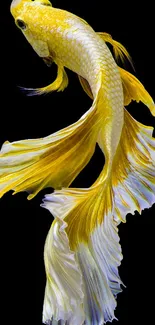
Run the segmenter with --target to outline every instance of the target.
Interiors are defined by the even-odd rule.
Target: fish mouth
[[[44,57],[43,60],[48,67],[52,67],[51,66],[53,62],[53,57],[51,56],[47,56],[49,57]]]

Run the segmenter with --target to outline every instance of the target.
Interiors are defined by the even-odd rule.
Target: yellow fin
[[[23,191],[27,191],[29,194],[28,199],[32,199],[39,191],[46,187],[51,187],[58,189],[69,185],[86,165],[88,163],[94,152],[96,143],[98,130],[96,126],[96,122],[98,117],[93,106],[92,106],[89,111],[82,116],[77,122],[45,138],[37,139],[24,140],[11,143],[8,142],[3,145],[0,152],[0,197],[10,190],[14,190],[15,193]]]
[[[143,209],[151,207],[154,202],[155,204],[155,140],[152,136],[153,128],[144,125],[138,122],[125,110],[124,119],[124,124],[120,141],[120,145],[118,147],[113,164],[112,182],[113,186],[113,192],[117,203],[114,210],[114,218],[117,220],[126,221],[126,215],[131,212],[133,215],[136,209],[140,214]]]
[[[134,70],[134,68],[131,56],[130,55],[126,49],[122,44],[117,41],[113,40],[112,36],[111,35],[107,33],[103,33],[99,32],[100,33],[97,33],[104,41],[112,45],[114,51],[114,55],[117,61],[119,59],[119,57],[124,64],[125,58],[127,58],[133,68]]]
[[[85,79],[79,75],[78,76],[79,80],[81,85],[83,89],[90,98],[93,99],[93,95],[90,87],[89,84],[86,79]]]
[[[122,81],[124,94],[124,105],[126,106],[133,100],[134,100],[138,102],[140,101],[148,107],[152,115],[155,116],[155,105],[152,98],[151,97],[142,84],[136,77],[127,71],[119,67],[119,69]]]
[[[118,270],[122,257],[117,225],[121,222],[125,222],[127,213],[134,213],[135,209],[141,212],[144,208],[149,208],[155,201],[155,140],[152,136],[152,128],[143,125],[132,118],[129,113],[125,110],[124,119],[124,124],[120,141],[113,163],[111,177],[102,182],[104,172],[104,168],[100,175],[96,184],[86,189],[64,188],[51,194],[46,195],[42,206],[46,208],[52,213],[54,217],[58,217],[67,223],[66,232],[69,242],[70,249],[75,252],[79,259],[85,285],[84,287],[88,288],[89,296],[85,293],[85,298],[93,302],[94,310],[90,310],[90,316],[96,309],[98,317],[102,317],[102,308],[103,301],[102,294],[106,292],[105,296],[108,302],[108,306],[111,305],[111,315],[105,321],[108,321],[114,318],[113,312],[115,305],[112,295],[116,296],[121,290],[120,286],[121,282],[119,277]],[[100,136],[100,140],[105,142],[105,137]],[[96,281],[91,282],[93,275]],[[100,286],[95,290],[97,282]],[[97,319],[95,319],[94,324],[98,324]],[[102,325],[105,319],[102,318]],[[107,282],[102,280],[106,278]],[[103,316],[107,314],[106,311]]]
[[[45,87],[33,89],[34,88],[21,88],[25,91],[28,91],[28,94],[29,96],[38,95],[44,94],[55,91],[63,91],[68,85],[68,78],[63,66],[59,65],[58,64],[58,69],[57,76],[54,82],[49,85]]]
[[[126,222],[126,215],[129,213],[134,214],[135,210],[141,213],[143,209],[151,207],[155,202],[155,140],[152,136],[153,131],[153,127],[146,126],[138,122],[130,115],[126,109],[124,109],[124,123],[119,144],[113,160],[111,175],[110,174],[111,182],[111,189],[112,197],[114,198],[113,215],[114,220],[118,223],[122,222]],[[100,132],[100,136],[98,140],[99,145],[102,150],[105,141],[104,128]],[[101,174],[96,182],[97,185],[101,178]]]
[[[110,177],[104,178],[104,167],[96,182],[89,188],[84,189],[68,188],[64,188],[51,194],[46,195],[42,205],[52,213],[54,217],[64,221],[66,226],[65,233],[69,241],[69,246],[70,250],[76,253],[77,261],[80,262],[80,269],[82,273],[84,296],[83,305],[89,307],[85,322],[86,323],[93,317],[94,324],[101,324],[114,319],[114,312],[116,305],[116,296],[121,290],[121,282],[118,271],[122,258],[121,247],[119,243],[118,228],[118,223],[126,221],[126,214],[133,213],[136,209],[140,212],[145,208],[149,208],[155,201],[155,139],[151,137],[153,128],[145,126],[134,120],[125,109],[124,118],[124,123],[119,145],[113,161]],[[59,258],[52,259],[52,266],[56,267]],[[100,141],[105,142],[104,131],[100,136]],[[50,266],[51,260],[50,255],[47,255],[47,260]],[[59,243],[64,247],[61,237]],[[49,247],[52,247],[50,242]]]

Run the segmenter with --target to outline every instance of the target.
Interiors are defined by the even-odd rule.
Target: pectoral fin
[[[25,91],[29,93],[28,94],[29,96],[38,95],[46,94],[50,92],[57,91],[63,91],[68,85],[68,78],[63,66],[62,65],[58,65],[58,69],[57,76],[54,82],[47,86],[40,88],[32,89],[34,88],[21,88]],[[47,65],[47,62],[49,66],[48,60],[46,57],[44,60]]]
[[[90,87],[89,84],[86,79],[85,79],[79,75],[78,75],[80,83],[83,89],[89,97],[93,100],[93,95]]]
[[[54,62],[52,57],[51,56],[43,58],[44,63],[49,67],[51,67],[52,63]]]

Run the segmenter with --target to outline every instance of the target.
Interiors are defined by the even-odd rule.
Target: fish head
[[[13,0],[10,7],[11,13],[14,19],[17,26],[22,32],[30,44],[38,55],[46,60],[46,59],[50,58],[50,54],[48,45],[47,34],[46,19],[46,15],[49,14],[48,10],[51,10],[52,6],[51,2],[48,0],[34,0],[36,1],[28,0]]]

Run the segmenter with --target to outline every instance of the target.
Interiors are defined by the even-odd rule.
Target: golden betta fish
[[[123,46],[106,33],[96,33],[87,22],[73,14],[66,11],[54,8],[48,0],[14,0],[11,5],[11,12],[17,25],[38,55],[49,65],[53,62],[57,65],[57,77],[53,83],[44,87],[29,91],[36,94],[48,93],[55,90],[62,91],[68,86],[68,80],[65,68],[72,70],[77,74],[84,90],[92,100],[92,106],[77,122],[44,138],[18,141],[10,143],[8,141],[3,144],[0,154],[0,197],[10,190],[15,192],[28,191],[28,199],[32,199],[39,191],[46,187],[52,187],[55,191],[51,194],[45,196],[42,206],[48,209],[55,217],[46,240],[44,256],[47,280],[43,311],[43,323],[50,325],[100,325],[115,319],[116,298],[121,289],[122,282],[119,276],[118,269],[122,259],[121,247],[119,243],[118,228],[119,223],[126,221],[126,215],[137,210],[140,214],[143,209],[148,208],[155,202],[155,140],[152,136],[153,129],[138,122],[129,114],[125,108],[132,100],[144,103],[155,117],[155,105],[151,97],[137,78],[130,73],[118,66],[106,43],[110,43],[113,47],[113,53],[116,59],[120,57],[123,61],[126,56],[131,63],[131,57]],[[98,143],[105,157],[105,162],[103,169],[95,183],[89,188],[78,189],[69,187],[72,182],[89,161],[94,153],[96,143]]]

